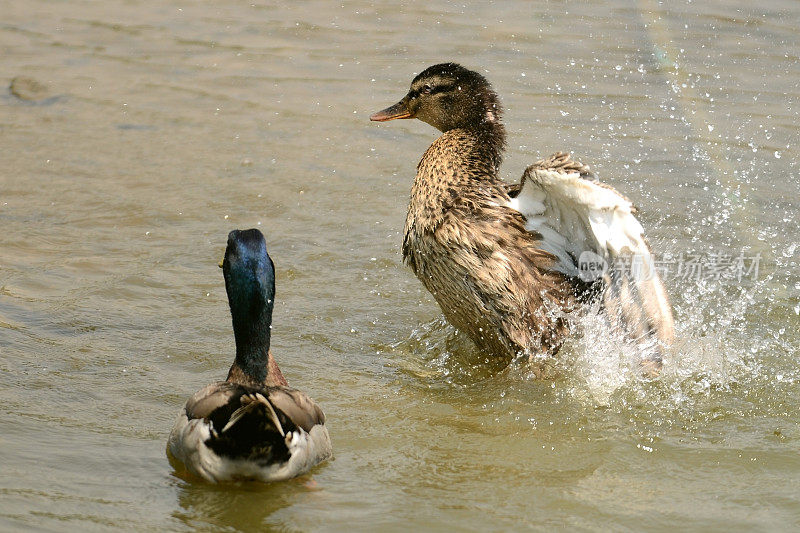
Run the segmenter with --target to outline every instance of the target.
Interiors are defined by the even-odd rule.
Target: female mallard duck
[[[226,252],[222,264],[236,343],[236,357],[225,381],[211,384],[194,394],[185,405],[169,437],[168,448],[173,457],[183,463],[189,471],[211,482],[246,479],[269,481],[284,480],[301,474],[330,457],[332,450],[323,412],[313,400],[302,392],[289,387],[270,351],[271,327],[275,286],[274,266],[267,252],[264,237],[258,229],[234,230],[229,234]]]
[[[505,144],[505,129],[500,120],[502,111],[497,95],[483,76],[451,62],[429,67],[413,79],[410,90],[400,102],[369,117],[372,121],[418,118],[444,133],[430,145],[418,165],[406,219],[403,258],[438,302],[447,320],[487,352],[511,358],[523,353],[540,361],[556,353],[570,331],[569,313],[599,297],[612,324],[639,341],[649,341],[655,348],[645,364],[654,371],[660,367],[661,349],[673,341],[673,320],[670,306],[632,203],[608,185],[598,182],[587,167],[560,152],[527,168],[519,185],[507,186],[497,175]]]

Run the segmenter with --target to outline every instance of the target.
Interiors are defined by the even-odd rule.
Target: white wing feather
[[[581,177],[588,174],[588,168],[570,160],[567,154],[560,153],[529,167],[523,176],[522,189],[509,205],[527,217],[526,229],[542,235],[541,248],[557,257],[555,269],[567,275],[589,281],[602,278],[604,285],[603,298],[607,314],[631,336],[642,340],[654,337],[663,345],[671,344],[674,334],[672,311],[665,291],[656,271],[652,254],[644,236],[644,230],[635,216],[636,209],[629,200],[609,186]]]

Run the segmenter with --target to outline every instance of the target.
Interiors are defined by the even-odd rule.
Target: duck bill
[[[375,113],[370,116],[370,121],[388,121],[398,119],[408,119],[413,118],[412,113],[407,108],[403,99],[401,101],[390,107]]]

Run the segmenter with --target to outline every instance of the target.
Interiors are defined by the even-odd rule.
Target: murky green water
[[[783,529],[800,526],[800,277],[798,273],[800,60],[800,5],[792,1],[671,3],[668,9],[653,0],[498,4],[301,2],[275,7],[234,2],[33,2],[0,3],[0,86],[18,85],[0,92],[0,530],[368,530],[675,529]],[[563,373],[555,381],[535,382],[524,367],[496,368],[442,322],[434,302],[400,260],[401,231],[415,164],[437,132],[421,122],[368,123],[367,116],[402,97],[414,72],[447,59],[484,71],[505,101],[510,147],[503,174],[516,181],[525,165],[560,148],[571,150],[636,202],[653,246],[665,259],[665,281],[675,307],[680,341],[661,378],[645,384],[629,373],[626,354],[593,323],[563,351]],[[164,452],[166,438],[183,401],[200,386],[224,376],[232,359],[233,343],[219,262],[228,230],[256,226],[264,230],[278,270],[274,352],[289,381],[318,399],[328,416],[336,457],[304,478],[272,486],[211,486],[174,477]],[[759,273],[708,269],[714,253],[759,260]],[[705,267],[677,273],[695,256]]]

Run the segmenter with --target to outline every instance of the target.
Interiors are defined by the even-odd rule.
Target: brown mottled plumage
[[[543,236],[526,225],[529,219],[511,204],[527,179],[539,171],[580,176],[588,181],[594,178],[588,167],[569,158],[568,154],[558,153],[529,167],[519,185],[509,186],[497,177],[505,142],[505,130],[500,121],[502,110],[496,95],[485,77],[456,64],[446,63],[429,67],[415,78],[407,95],[398,103],[371,116],[372,120],[383,121],[401,118],[418,118],[444,132],[426,151],[418,165],[407,215],[403,245],[404,259],[437,301],[449,322],[469,336],[481,350],[510,359],[522,353],[539,362],[558,351],[570,329],[569,315],[580,303],[597,295],[597,284],[566,273],[556,266],[557,257],[542,248]]]
[[[417,276],[436,299],[448,320],[457,328],[467,334],[477,345],[493,354],[510,356],[535,347],[535,353],[555,353],[569,330],[560,307],[572,305],[573,292],[563,275],[550,269],[554,258],[537,247],[536,236],[525,230],[525,220],[521,214],[507,207],[509,197],[493,166],[486,165],[492,146],[483,141],[479,132],[455,129],[445,133],[431,145],[421,160],[413,187],[406,221],[403,256]],[[538,287],[537,291],[517,290],[522,287]]]

